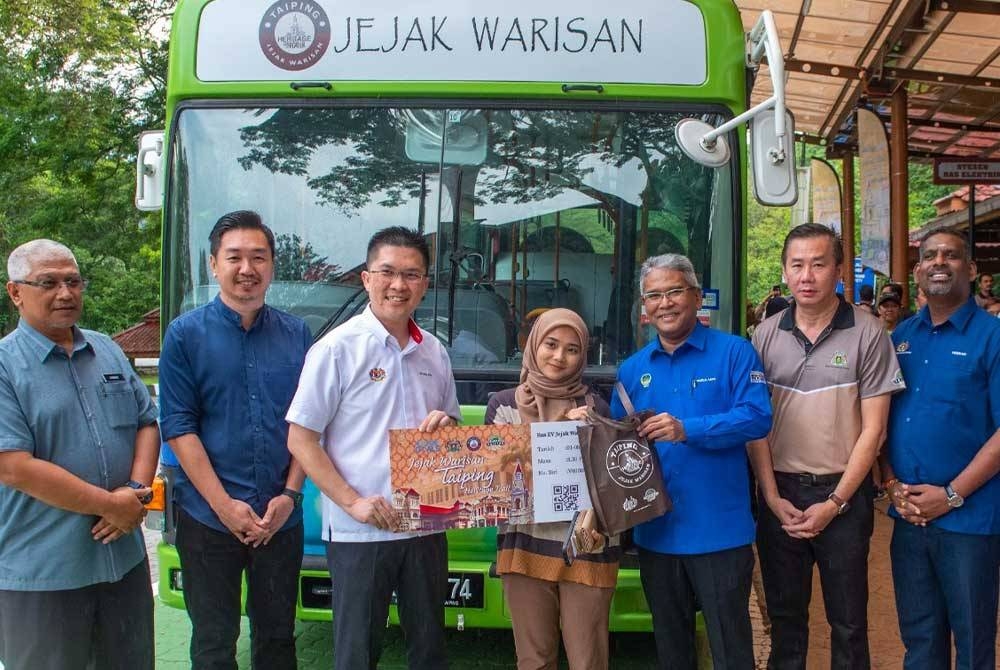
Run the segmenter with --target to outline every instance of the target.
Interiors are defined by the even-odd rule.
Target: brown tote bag
[[[621,422],[601,416],[590,408],[587,414],[587,425],[578,427],[581,453],[593,508],[597,517],[597,530],[608,535],[618,534],[639,524],[663,515],[672,508],[656,451],[637,432],[640,424],[654,413],[649,410],[636,413],[627,392],[620,382],[616,382],[615,388],[628,415]]]

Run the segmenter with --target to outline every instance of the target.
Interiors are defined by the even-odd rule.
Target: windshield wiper
[[[314,341],[318,341],[337,324],[340,318],[351,304],[358,298],[358,296],[365,293],[365,289],[363,285],[353,293],[321,326],[316,332],[314,336]],[[354,312],[350,313],[353,317]]]

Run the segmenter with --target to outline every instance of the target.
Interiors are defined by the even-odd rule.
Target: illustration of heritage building
[[[532,507],[529,493],[525,484],[524,477],[520,462],[518,462],[515,469],[510,491],[510,503],[509,522],[513,524],[529,523],[533,521]]]
[[[496,527],[507,523],[510,515],[511,503],[506,499],[491,495],[477,500],[465,501],[455,499],[451,506],[423,503],[419,493],[412,488],[394,490],[392,500],[400,522],[400,531],[419,531],[490,527]]]

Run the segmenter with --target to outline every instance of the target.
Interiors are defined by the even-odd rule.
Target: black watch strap
[[[285,488],[281,493],[281,495],[285,495],[292,499],[295,507],[301,507],[302,501],[304,496],[300,491],[296,491],[289,488]]]
[[[128,480],[125,485],[130,488],[136,490],[140,490],[146,488],[150,488],[150,492],[138,499],[144,505],[145,505],[151,502],[153,498],[153,493],[150,487],[134,480]]]

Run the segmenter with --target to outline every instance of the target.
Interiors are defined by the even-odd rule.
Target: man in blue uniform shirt
[[[66,668],[153,670],[153,600],[143,535],[139,528],[155,471],[159,441],[155,408],[147,391],[116,344],[105,335],[78,327],[86,285],[72,252],[60,243],[39,238],[15,248],[8,257],[7,293],[21,316],[16,329],[0,341],[0,665],[9,670],[62,670]]]
[[[953,634],[957,669],[995,669],[1000,555],[1000,341],[1000,323],[970,298],[970,282],[977,272],[964,236],[950,229],[932,233],[922,242],[914,276],[927,297],[927,306],[897,327],[892,337],[908,389],[893,398],[888,432],[886,482],[894,506],[895,526],[890,547],[900,632],[906,649],[904,668],[949,668]]]
[[[265,294],[274,274],[274,235],[255,212],[239,211],[221,216],[210,234],[210,264],[221,291],[214,301],[172,320],[165,336],[160,361],[162,432],[183,468],[173,491],[179,509],[176,545],[181,564],[186,605],[192,624],[191,660],[193,669],[235,667],[236,643],[239,635],[241,584],[244,571],[247,585],[246,609],[251,627],[252,667],[278,670],[296,667],[294,617],[303,548],[301,489],[305,474],[286,449],[288,425],[282,418],[293,396],[311,336],[303,320],[265,305]]]
[[[752,634],[748,611],[753,555],[754,524],[751,514],[745,443],[764,437],[771,428],[771,405],[760,360],[749,341],[701,326],[696,315],[702,304],[702,292],[691,262],[682,255],[667,254],[650,258],[641,267],[640,280],[644,308],[659,337],[620,365],[618,376],[637,409],[651,409],[658,413],[641,424],[640,434],[655,444],[674,509],[669,514],[636,527],[633,537],[639,548],[640,575],[653,620],[654,634],[661,667],[696,669],[695,615],[699,605],[704,615],[715,668],[753,668]],[[625,413],[619,398],[613,397],[612,414],[620,419]]]

